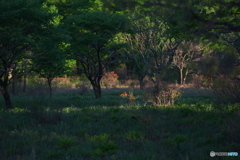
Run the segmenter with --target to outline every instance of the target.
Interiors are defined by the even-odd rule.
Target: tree
[[[66,31],[61,23],[63,16],[59,15],[58,13],[59,11],[57,7],[53,4],[44,3],[44,7],[49,11],[47,12],[55,14],[51,21],[50,22],[52,25],[46,29],[45,30],[43,37],[40,43],[39,43],[36,51],[37,55],[32,58],[33,62],[33,70],[41,76],[47,79],[47,82],[49,87],[50,99],[52,96],[52,83],[53,79],[59,76],[63,76],[66,72],[68,68],[66,65],[67,55],[64,50],[68,47],[66,43],[70,41],[70,36],[66,33],[67,29]],[[51,35],[50,37],[46,35]]]
[[[71,47],[72,52],[83,69],[84,73],[92,85],[96,98],[101,98],[101,87],[100,83],[101,79],[104,74],[104,68],[111,62],[114,55],[114,50],[111,51],[110,42],[114,37],[117,33],[123,32],[125,28],[126,20],[122,15],[118,14],[111,14],[106,12],[100,11],[92,11],[90,12],[81,13],[77,15],[73,15],[69,17],[68,22],[70,24],[72,33],[71,36],[72,36]]]
[[[175,37],[170,34],[169,29],[166,23],[164,22],[155,23],[155,26],[153,30],[151,30],[151,33],[149,37],[150,41],[149,40],[150,51],[150,55],[152,60],[150,70],[151,70],[150,75],[150,76],[155,84],[159,83],[159,82],[164,74],[166,74],[166,69],[169,68],[173,60],[174,53],[178,46],[182,41],[182,39],[180,38]]]
[[[67,69],[66,62],[66,56],[60,49],[56,50],[50,50],[47,52],[40,53],[39,56],[34,59],[33,58],[34,71],[40,75],[42,77],[46,78],[49,88],[49,94],[51,99],[52,95],[52,80],[57,77],[62,76],[65,74],[66,74]]]
[[[134,21],[134,18],[130,18],[133,20],[132,23],[132,30],[134,30],[134,33],[130,34],[124,34],[123,36],[128,46],[125,50],[124,52],[126,56],[126,57],[133,67],[133,71],[137,74],[139,82],[140,82],[140,89],[144,89],[144,78],[148,75],[149,75],[151,59],[150,52],[150,43],[148,42],[152,41],[149,38],[151,33],[151,29],[150,22],[149,18],[145,17],[145,18],[138,19]]]
[[[175,51],[173,58],[172,64],[170,65],[175,66],[179,69],[179,84],[183,85],[186,81],[186,79],[189,73],[193,71],[195,64],[196,66],[196,61],[199,61],[201,57],[202,52],[204,48],[203,45],[197,43],[192,41],[186,42],[188,41],[183,41],[178,47]]]
[[[158,8],[165,8],[167,12],[165,12],[165,18],[167,18],[169,22],[171,22],[175,27],[185,31],[191,30],[195,34],[202,34],[204,35],[209,34],[217,36],[222,33],[239,32],[240,30],[239,20],[240,10],[240,3],[233,0],[217,0],[219,1],[213,0],[194,1],[186,0],[171,0],[167,1],[161,0],[156,1],[154,0],[147,0],[142,6],[149,8],[151,7]]]
[[[240,58],[239,53],[237,49],[234,44],[235,38],[233,35],[225,34],[218,39],[214,39],[216,40],[210,44],[208,48],[208,52],[211,52],[203,59],[202,64],[199,65],[202,66],[198,68],[202,70],[202,74],[209,76],[225,75],[227,77],[233,78],[239,75],[239,72],[238,67],[240,64]]]
[[[41,40],[39,35],[44,31],[44,29],[48,27],[51,16],[42,6],[41,1],[35,0],[24,1],[20,0],[10,1],[0,0],[0,35],[1,35],[0,40],[0,62],[1,66],[0,71],[0,89],[5,101],[6,108],[11,110],[12,106],[10,98],[7,87],[11,81],[11,77],[10,76],[13,69],[14,71],[14,66],[24,58],[26,51],[33,49],[36,44]]]
[[[231,51],[231,48],[233,48],[236,50],[232,52],[235,52],[236,56],[236,57],[234,56],[236,60],[232,65],[234,65],[231,67],[236,67],[240,65],[240,32],[238,33],[234,32],[236,33],[221,34],[219,37],[220,40],[223,41],[223,45],[226,47],[228,47]]]

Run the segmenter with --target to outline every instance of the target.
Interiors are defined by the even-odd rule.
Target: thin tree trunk
[[[183,85],[183,70],[184,69],[180,68],[180,85]]]
[[[160,97],[159,99],[160,94],[159,96],[160,93],[162,84],[161,83],[161,78],[159,73],[157,73],[156,76],[156,80],[154,86],[154,90],[155,104],[157,105],[161,105],[161,102],[162,104]]]
[[[49,93],[51,99],[52,97],[52,80],[54,79],[50,78],[47,78],[49,89]]]
[[[98,99],[99,98],[101,98],[101,88],[100,81],[103,75],[103,68],[100,52],[100,48],[99,46],[97,50],[98,64],[98,71],[97,74],[99,75],[94,78],[94,83],[92,84],[95,84],[93,87],[95,93],[95,97]]]
[[[12,89],[11,87],[12,91],[12,94],[15,95],[16,93],[16,87],[18,79],[17,76],[17,71],[16,70],[17,64],[16,63],[12,66],[14,66],[12,69],[12,74],[11,72],[12,80]]]
[[[27,78],[26,72],[23,76],[23,91],[25,94],[26,90]]]
[[[127,75],[127,80],[128,80],[132,79],[132,65],[127,63],[125,64],[126,66],[127,74],[126,77]]]
[[[183,84],[187,83],[186,82],[186,79],[189,72],[189,70],[187,68],[186,71],[185,76],[183,80]]]
[[[18,79],[18,86],[17,84],[18,87],[16,88],[19,88],[20,92],[23,85],[22,84],[22,77],[21,75]]]
[[[82,70],[80,66],[80,63],[77,59],[76,61],[76,67],[78,75],[81,77],[82,73],[83,74]]]
[[[144,80],[145,76],[139,76],[138,80],[139,80],[140,85],[140,89],[143,90],[144,88]]]

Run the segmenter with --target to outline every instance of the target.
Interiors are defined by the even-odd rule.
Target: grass
[[[42,96],[16,96],[12,98],[15,108],[8,112],[1,108],[0,115],[0,159],[7,160],[77,160],[94,160],[99,159],[110,160],[173,160],[177,159],[182,160],[193,159],[198,160],[210,159],[210,151],[223,152],[234,151],[240,153],[239,124],[239,115],[235,113],[233,105],[225,106],[226,110],[219,109],[219,105],[215,103],[216,99],[209,90],[187,89],[183,89],[184,95],[178,100],[174,106],[168,106],[156,107],[143,105],[141,97],[135,103],[130,103],[125,99],[118,96],[125,91],[124,89],[104,90],[102,99],[94,99],[94,95],[90,92],[82,93],[75,91],[64,93],[55,94],[52,99]],[[217,157],[220,159],[233,159],[230,157]],[[3,98],[0,105],[4,106]]]

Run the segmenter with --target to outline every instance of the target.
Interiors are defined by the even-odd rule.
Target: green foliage
[[[89,140],[89,141],[98,143],[107,141],[109,137],[109,135],[107,134],[99,134],[101,135],[96,135],[88,138]]]
[[[44,36],[43,34],[42,40],[38,45],[36,53],[39,55],[34,57],[33,56],[32,62],[33,60],[33,70],[37,73],[41,75],[43,77],[51,80],[56,77],[64,75],[68,69],[67,65],[66,65],[68,57],[64,53],[65,48],[67,47],[66,43],[70,40],[70,37],[63,28],[60,23],[61,23],[62,16],[58,14],[58,8],[54,5],[50,5],[44,4],[43,8],[47,9],[49,13],[51,13],[55,14],[55,15],[50,23],[50,27],[46,28],[45,29]]]
[[[101,135],[96,135],[88,138],[89,141],[94,143],[92,150],[91,156],[95,158],[100,157],[106,156],[107,155],[111,155],[115,153],[118,148],[117,143],[116,145],[113,141],[109,140],[109,135],[107,134],[99,134]]]
[[[95,11],[91,12],[88,12],[77,15],[70,16],[68,20],[70,23],[74,23],[72,26],[78,30],[78,33],[75,29],[72,36],[74,39],[73,44],[76,44],[84,46],[85,45],[97,45],[94,43],[98,42],[101,43],[101,47],[102,45],[106,45],[109,40],[116,34],[120,32],[124,31],[125,25],[125,19],[122,15],[118,14],[111,14],[100,11]],[[76,47],[75,45],[72,46]],[[77,47],[76,50],[78,50]]]
[[[138,140],[143,140],[145,136],[143,133],[136,131],[129,131],[125,133],[125,135],[126,139],[131,141]]]
[[[0,108],[0,159],[135,159],[208,159],[209,155],[205,153],[211,150],[239,150],[239,80],[237,80],[239,61],[239,2],[232,0],[223,0],[219,1],[211,0],[196,1],[184,0],[155,1],[137,0],[124,1],[114,0],[61,0],[29,1],[16,0],[10,1],[0,0],[0,89],[4,95],[7,91],[7,86],[11,81],[10,72],[22,74],[21,65],[27,61],[37,73],[50,80],[72,71],[76,61],[82,66],[77,69],[83,70],[87,79],[92,82],[86,84],[83,79],[74,80],[80,91],[56,94],[51,100],[44,97],[45,91],[40,95],[13,96],[13,104],[16,108],[9,111]],[[166,85],[156,83],[162,78],[168,78],[166,74],[170,74],[168,67],[173,60],[173,54],[180,41],[184,39],[192,41],[193,37],[205,42],[215,42],[203,52],[217,53],[208,55],[196,72],[208,77],[218,73],[225,74],[231,78],[218,78],[213,84],[207,77],[199,76],[197,80],[201,86],[212,85],[217,97],[213,96],[211,90],[184,89],[170,88]],[[100,82],[105,70],[114,65],[121,58],[122,62],[131,64],[139,79],[148,76],[155,82],[156,87],[145,92],[145,100],[127,90],[107,91],[101,100],[94,99],[91,93],[86,92],[89,88],[90,83],[101,93]],[[34,90],[45,90],[44,82],[38,82],[36,89],[31,86],[38,80],[31,78],[28,85]],[[227,103],[231,102],[235,104],[221,105],[224,110],[214,110],[220,105],[213,102],[217,99]],[[120,94],[131,101],[127,106],[123,105]],[[186,66],[191,69],[195,66],[196,62],[189,62]],[[61,83],[66,88],[70,88],[71,83]],[[130,103],[138,97],[138,105]],[[122,51],[126,52],[127,56],[119,56]],[[150,101],[151,105],[143,105],[146,101]],[[128,46],[122,45],[127,40]],[[1,107],[4,99],[0,99]],[[229,140],[221,144],[225,138]],[[122,34],[127,31],[132,34]],[[108,85],[110,79],[106,77]],[[10,102],[8,108],[12,108]],[[154,106],[165,105],[161,107]],[[178,102],[174,103],[177,98]],[[214,130],[210,126],[214,126]]]
[[[80,65],[84,73],[90,82],[93,88],[96,98],[101,98],[101,88],[100,81],[104,74],[104,69],[114,63],[113,61],[117,61],[117,58],[114,53],[115,53],[116,49],[111,47],[110,45],[115,35],[119,33],[124,32],[126,24],[126,18],[119,14],[112,14],[107,12],[99,11],[92,11],[90,12],[84,12],[80,14],[69,16],[66,22],[71,32],[72,38],[70,48],[73,58],[77,60],[77,64]]]
[[[54,19],[54,13],[47,10],[43,5],[41,1],[31,1],[33,0],[25,1],[18,0],[12,1],[5,1],[1,0],[0,3],[0,21],[1,25],[0,30],[1,35],[0,40],[0,63],[1,67],[0,82],[0,91],[4,94],[6,106],[8,109],[12,109],[10,98],[8,94],[7,88],[9,83],[11,82],[10,71],[14,71],[17,65],[24,59],[30,59],[35,52],[38,48],[39,50],[38,45],[44,42],[49,41],[51,33],[54,24],[49,22]],[[56,33],[51,35],[57,35],[57,31]]]
[[[66,137],[59,137],[58,141],[57,139],[57,144],[56,148],[59,149],[65,149],[65,150],[71,147],[72,144],[73,146],[73,143],[77,140],[75,138],[64,136]]]
[[[185,32],[190,33],[207,34],[207,32],[211,34],[217,34],[228,30],[228,32],[239,32],[239,22],[236,17],[236,15],[239,15],[239,7],[237,7],[239,4],[232,0],[217,1],[213,0],[209,1],[184,1],[173,0],[169,1],[164,2],[162,1],[158,3],[160,5],[154,5],[161,8],[161,6],[166,7],[165,14],[169,16],[169,20],[175,29],[179,31],[181,30]]]
[[[53,51],[51,52],[53,53],[49,53],[45,54],[46,53],[41,54],[41,57],[35,57],[37,58],[33,59],[34,71],[44,78],[50,78],[52,79],[56,77],[62,76],[67,73],[66,72],[68,68],[66,65],[65,57],[66,56],[62,54],[61,51],[55,51],[57,50]]]

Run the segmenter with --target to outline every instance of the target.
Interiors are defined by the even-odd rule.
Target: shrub
[[[203,76],[201,75],[193,74],[191,77],[194,88],[200,88],[202,83]]]
[[[72,81],[71,83],[70,78],[61,78],[57,77],[59,78],[54,78],[52,82],[54,83],[52,84],[55,84],[58,88],[62,88],[63,87],[64,88],[66,87],[69,88],[67,87],[71,88]]]
[[[134,100],[138,98],[138,96],[134,96],[133,90],[129,91],[128,93],[126,92],[125,92],[121,94],[120,93],[120,97],[129,99],[130,100]]]
[[[218,100],[222,102],[223,103],[240,103],[240,81],[238,80],[234,80],[229,78],[225,76],[219,75],[214,81],[212,88],[214,92],[218,98]]]
[[[138,131],[127,131],[129,132],[125,133],[126,139],[131,140],[143,140],[145,138],[145,134]]]
[[[126,92],[125,92],[121,94],[120,93],[120,97],[124,98],[129,100],[130,104],[133,104],[136,99],[140,97],[138,96],[134,96],[133,90],[129,91],[128,93]]]
[[[111,72],[104,73],[106,74],[102,77],[101,81],[103,85],[107,88],[111,88],[115,86],[119,83],[118,78],[119,76],[115,73],[113,72],[115,71],[111,71]]]
[[[207,76],[203,76],[202,82],[202,86],[206,88],[211,88],[213,84],[212,82],[212,78]]]
[[[212,79],[211,77],[195,74],[193,74],[192,77],[191,77],[194,88],[200,88],[202,87],[207,88],[211,88],[212,84]]]
[[[143,96],[145,99],[146,103],[150,103],[156,106],[167,105],[174,105],[175,100],[179,98],[181,95],[180,89],[176,87],[168,87],[168,85],[163,83],[159,83],[153,88],[149,88],[144,90],[143,92]]]
[[[85,75],[83,75],[78,79],[80,79],[78,83],[75,84],[75,88],[79,89],[80,93],[83,94],[87,92],[90,87],[91,89],[91,83],[90,82]]]
[[[59,149],[65,149],[65,150],[71,147],[72,143],[73,145],[76,140],[76,139],[72,137],[62,136],[64,137],[59,137],[58,141],[57,139],[57,144],[56,148]]]
[[[88,153],[91,157],[95,158],[107,156],[112,155],[114,155],[118,148],[117,144],[109,139],[111,137],[107,134],[101,134],[99,135],[95,135],[91,137],[88,137],[88,140],[93,144],[90,151],[92,152]]]

